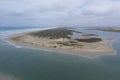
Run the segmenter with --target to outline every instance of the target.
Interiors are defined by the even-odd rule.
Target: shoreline
[[[68,51],[66,52],[67,51],[54,50],[46,48],[37,48],[29,46],[28,46],[21,44],[16,43],[18,44],[16,44],[10,41],[8,42],[13,44],[15,45],[11,45],[17,48],[22,48],[34,50],[38,50],[48,52],[54,52],[50,54],[55,54],[53,53],[61,54],[69,54],[67,55],[71,54],[69,55],[79,56],[90,59],[93,59],[91,58],[96,56],[93,56],[85,55],[84,53],[84,56],[82,52],[82,54],[78,53],[80,54],[76,53],[73,53]],[[112,55],[112,54],[111,53],[111,55]]]
[[[97,57],[105,56],[112,55],[116,55],[117,51],[113,50],[114,51],[110,53],[106,52],[101,52],[103,53],[99,52],[86,52],[88,51],[84,52],[86,51],[76,52],[68,50],[64,50],[64,51],[54,49],[48,48],[44,48],[40,47],[42,48],[38,47],[35,47],[31,46],[21,43],[17,43],[10,41],[12,40],[6,39],[10,42],[8,43],[12,43],[14,45],[11,45],[17,48],[25,48],[30,49],[43,51],[48,52],[58,53],[59,55],[59,53],[62,54],[68,54],[76,56],[79,56],[91,59]],[[111,46],[112,46],[112,45],[111,44]]]

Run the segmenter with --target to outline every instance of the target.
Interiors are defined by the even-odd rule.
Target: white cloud
[[[120,20],[120,16],[119,18],[120,12],[120,1],[118,0],[0,0],[0,17],[1,17],[0,21],[0,25],[11,25],[15,26],[20,25],[24,26],[39,25],[46,25],[50,26],[57,25],[64,25],[68,26],[72,25],[83,25],[90,26],[95,24],[99,25],[103,25],[111,22],[113,23],[110,25],[115,24],[120,25],[120,23],[118,23],[118,20]],[[114,17],[113,19],[110,17]],[[103,23],[105,24],[102,24]]]
[[[83,14],[84,13],[95,15],[107,15],[111,14],[109,15],[115,14],[120,12],[120,1],[106,0],[93,0],[90,2],[85,6],[84,6],[82,10],[83,10]]]

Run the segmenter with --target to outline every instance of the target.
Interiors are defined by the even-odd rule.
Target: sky
[[[120,0],[0,0],[0,26],[104,26],[111,27],[115,26],[116,27],[120,27]]]

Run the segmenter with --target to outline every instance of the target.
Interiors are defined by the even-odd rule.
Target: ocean
[[[77,27],[76,29],[82,31],[82,32],[93,33],[97,34],[103,37],[107,37],[114,38],[115,40],[113,43],[113,47],[117,52],[117,54],[115,55],[108,55],[96,57],[89,58],[81,56],[74,55],[68,54],[62,54],[58,52],[54,52],[46,50],[40,50],[28,48],[13,44],[8,42],[6,39],[9,36],[27,31],[48,29],[47,27],[37,28],[28,28],[30,27],[24,28],[4,27],[0,27],[0,80],[120,80],[120,33],[110,32],[99,31],[91,30],[87,30],[87,31],[82,28]]]

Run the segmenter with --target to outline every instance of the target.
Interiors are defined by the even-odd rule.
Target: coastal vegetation
[[[74,33],[72,32],[76,32],[74,30],[70,30],[63,28],[65,29],[61,28],[54,28],[56,29],[43,30],[44,31],[33,32],[29,34],[36,37],[40,37],[38,38],[43,37],[44,37],[52,39],[65,38],[69,38],[67,39],[71,38],[67,35],[72,35]]]
[[[82,47],[84,45],[77,43],[79,42],[73,41],[69,41],[67,42],[59,42],[56,44],[60,44],[62,46],[81,46]]]
[[[77,31],[64,28],[57,28],[53,29],[50,29],[41,31],[35,32],[30,33],[30,35],[37,37],[41,38],[39,37],[45,37],[50,39],[54,39],[65,38],[69,39],[72,38],[68,35],[73,35],[73,33],[80,33],[81,35],[82,32]],[[73,39],[80,42],[85,42],[89,43],[102,41],[102,39],[98,38],[88,38],[84,39],[86,38],[82,39],[78,38],[79,39]],[[83,34],[83,36],[89,36],[87,37],[92,36],[97,36],[94,34]],[[64,45],[76,45],[78,44],[73,44],[73,41],[72,44],[63,43],[65,44],[61,43]],[[70,41],[69,43],[71,43]]]
[[[99,42],[103,40],[100,38],[90,38],[86,39],[74,39],[80,42],[86,42],[88,43]]]

